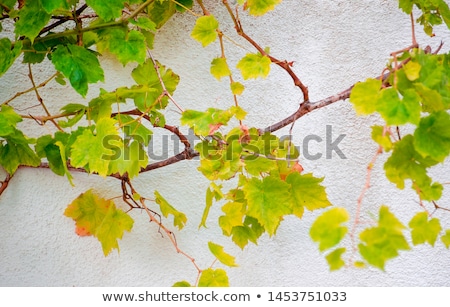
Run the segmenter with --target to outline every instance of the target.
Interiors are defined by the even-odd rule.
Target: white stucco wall
[[[168,239],[160,236],[156,225],[148,223],[146,215],[136,211],[131,213],[135,221],[134,229],[120,241],[120,254],[113,252],[105,259],[97,239],[75,236],[73,221],[63,216],[66,205],[91,186],[106,198],[120,195],[120,181],[84,174],[74,174],[75,187],[46,169],[19,169],[0,200],[0,286],[171,286],[175,281],[186,280],[194,284],[197,273],[190,261],[176,252]],[[206,245],[211,240],[224,246],[226,251],[235,256],[239,267],[228,270],[231,286],[450,286],[450,252],[442,247],[420,246],[387,263],[385,273],[375,269],[361,269],[350,268],[330,273],[326,261],[308,236],[309,227],[317,214],[306,213],[302,220],[289,217],[284,220],[274,238],[263,235],[258,246],[250,245],[243,252],[222,234],[216,222],[221,213],[219,204],[212,208],[208,221],[208,229],[198,229],[204,205],[204,197],[208,182],[196,171],[197,161],[185,161],[145,174],[136,179],[134,184],[141,194],[151,196],[155,188],[176,207],[187,215],[188,223],[184,230],[175,233],[181,249],[195,258],[200,267],[207,268],[214,260]],[[328,0],[306,1],[285,0],[275,11],[261,18],[241,17],[246,32],[263,46],[269,46],[274,57],[295,61],[294,70],[309,88],[311,100],[315,101],[344,90],[356,82],[381,73],[390,52],[407,47],[410,43],[409,17],[397,9],[397,1],[377,0]],[[380,120],[375,117],[358,118],[347,100],[302,117],[296,124],[293,133],[295,142],[301,144],[304,136],[313,133],[325,138],[326,125],[332,125],[333,135],[347,134],[339,146],[348,159],[342,160],[334,154],[333,159],[301,160],[306,172],[325,177],[324,183],[331,201],[335,206],[344,206],[353,214],[365,179],[367,165],[375,153],[376,147],[370,138],[370,125]],[[182,78],[174,97],[184,108],[203,110],[210,106],[229,106],[231,102],[227,81],[217,82],[209,73],[210,60],[221,52],[217,43],[204,48],[188,36],[196,19],[186,13],[171,20],[156,37],[154,54],[164,64],[172,68]],[[248,88],[240,100],[241,106],[249,112],[245,124],[263,128],[291,114],[301,100],[301,94],[284,71],[274,66],[267,80],[247,82]],[[390,204],[393,211],[407,221],[420,209],[415,194],[409,190],[399,191],[385,178],[382,167],[385,156],[380,156],[372,175],[372,185],[363,203],[364,218],[376,215],[380,204]],[[123,68],[108,55],[102,58],[106,79],[105,83],[91,88],[88,97],[95,97],[100,86],[110,90],[131,83],[129,73],[133,66]],[[0,81],[2,101],[30,87],[25,66],[16,64]],[[66,103],[84,101],[72,90],[52,82],[40,93],[53,112]],[[251,50],[253,49],[233,33],[230,21],[218,1],[205,1],[217,17],[228,35]],[[450,34],[444,27],[436,27],[436,38],[426,38],[419,29],[419,42],[435,47],[444,40],[444,50],[450,50]],[[230,64],[234,63],[248,51],[226,42]],[[53,72],[51,65],[45,64],[33,68],[40,83]],[[433,177],[448,182],[448,163],[433,169]],[[168,123],[177,124],[179,115],[175,107],[169,107],[166,113]],[[14,105],[24,104],[30,106],[36,104],[34,94],[22,96]],[[311,153],[324,152],[324,142],[311,147]],[[435,215],[450,223],[449,214],[442,211]],[[449,193],[445,191],[442,203],[447,204]],[[288,130],[283,128],[277,135],[286,134]],[[33,114],[38,107],[27,111]]]

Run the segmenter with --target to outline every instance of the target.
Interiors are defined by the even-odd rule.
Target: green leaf
[[[197,19],[194,27],[191,34],[193,38],[201,43],[204,48],[211,43],[215,41],[218,35],[217,31],[219,26],[219,23],[213,15],[209,15],[207,16],[203,16]]]
[[[216,269],[216,270],[209,268],[210,269],[203,270],[200,276],[199,282],[198,285],[200,287],[227,287],[229,286],[229,282],[227,274],[223,269]]]
[[[346,250],[346,248],[339,248],[329,253],[326,257],[326,259],[329,265],[330,269],[330,271],[333,271],[338,270],[344,266],[345,266],[345,263],[342,258],[342,254],[344,254]]]
[[[22,120],[21,116],[17,114],[11,106],[6,105],[2,105],[0,111],[0,137],[4,137],[13,134],[18,130],[15,128],[17,123],[21,122]]]
[[[222,207],[222,211],[226,214],[219,217],[219,225],[222,229],[225,235],[230,236],[232,232],[234,227],[239,226],[244,226],[243,222],[246,211],[245,208],[245,204],[238,202],[228,202]]]
[[[183,112],[180,120],[182,125],[186,125],[193,129],[196,135],[201,135],[206,136],[214,134],[219,126],[226,125],[233,116],[240,110],[236,108],[231,108],[227,110],[222,110],[214,108],[209,108],[204,112],[193,110],[186,110]]]
[[[388,125],[402,125],[408,123],[417,124],[420,119],[421,107],[419,102],[420,98],[414,90],[408,90],[403,93],[403,97],[401,99],[396,89],[392,88],[388,88],[383,90],[377,104],[376,110],[382,115]]]
[[[377,104],[380,94],[382,82],[378,79],[368,79],[364,82],[360,82],[355,85],[352,90],[350,96],[350,102],[352,103],[356,113],[360,115],[364,114],[365,115],[370,114],[376,111]]]
[[[213,203],[213,199],[219,200],[224,197],[221,191],[222,185],[218,186],[213,182],[211,182],[210,187],[207,188],[206,193],[206,203],[205,207],[200,224],[199,223],[199,228],[204,227],[206,228],[206,221],[209,214],[210,208],[212,207]]]
[[[371,135],[373,140],[381,146],[387,152],[391,150],[393,146],[393,144],[387,132],[385,132],[385,128],[382,126],[372,126],[372,133]]]
[[[116,147],[121,147],[121,140],[115,125],[116,121],[109,118],[104,118],[99,120],[96,126],[96,132],[95,134],[89,129],[84,130],[82,134],[77,137],[71,148],[71,164],[76,167],[84,167],[88,172],[92,173],[97,172],[100,176],[107,176],[110,162],[117,154],[113,149]]]
[[[233,227],[231,233],[233,242],[237,245],[242,249],[250,242],[257,244],[258,239],[265,231],[264,227],[258,222],[258,220],[249,216],[245,216],[244,225],[240,226]]]
[[[450,115],[445,111],[441,111],[439,112],[433,113],[426,117],[422,118],[417,128],[414,133],[414,145],[417,151],[424,157],[429,157],[437,161],[442,162],[450,153]]]
[[[361,255],[368,263],[383,270],[387,261],[398,256],[400,250],[409,250],[410,248],[402,231],[406,228],[389,210],[385,205],[380,208],[378,226],[372,227],[365,230],[360,234],[361,243],[358,246]]]
[[[134,221],[130,216],[120,209],[117,209],[113,201],[104,199],[93,193],[91,189],[79,195],[65,210],[64,215],[71,218],[75,221],[77,233],[83,232],[83,235],[92,235],[98,239],[101,243],[105,257],[114,249],[119,249],[118,243],[118,239],[122,239],[124,231],[131,231]]]
[[[445,234],[441,236],[441,240],[444,244],[447,249],[450,247],[450,229],[449,229],[447,230],[446,230]]]
[[[153,132],[141,123],[140,119],[136,119],[128,115],[118,114],[115,118],[119,123],[127,137],[131,138],[137,141],[145,146],[149,145]]]
[[[142,148],[143,144],[142,144],[137,141],[133,141],[131,144],[127,145],[123,143],[119,145],[112,145],[111,147],[115,152],[114,156],[111,157],[111,161],[109,165],[109,173],[117,173],[117,172],[121,175],[128,174],[129,178],[132,178],[138,176],[141,169],[148,165],[148,157],[146,152]]]
[[[122,11],[124,8],[124,3],[127,1],[121,0],[86,0],[86,2],[99,16],[101,18],[106,21],[110,21],[111,20],[119,17],[122,15]]]
[[[303,214],[304,208],[305,208],[311,211],[319,209],[325,208],[332,205],[329,201],[324,187],[319,184],[323,181],[323,178],[316,178],[311,174],[307,174],[303,175],[297,172],[291,174],[286,177],[286,182],[291,185],[291,191],[293,199],[294,199],[293,212],[295,215],[301,218]]]
[[[166,107],[168,103],[167,97],[162,98],[161,100],[156,100],[159,98],[163,91],[159,78],[152,61],[149,59],[144,63],[136,67],[132,72],[132,77],[138,85],[142,85],[147,88],[156,89],[152,94],[148,91],[135,97],[135,104],[141,111],[147,113],[152,109],[162,109]],[[171,70],[158,62],[156,62],[162,81],[167,91],[171,94],[173,94],[181,78]]]
[[[157,30],[158,29],[162,27],[176,12],[176,6],[174,1],[154,1],[147,7],[147,11],[150,18],[156,25]]]
[[[411,230],[412,241],[414,245],[422,244],[424,243],[428,243],[433,246],[435,243],[440,231],[442,230],[440,222],[437,218],[433,218],[429,220],[427,212],[419,212],[413,217],[409,223]]]
[[[12,47],[11,41],[7,38],[3,38],[1,39],[0,40],[0,77],[9,69],[19,55],[20,55],[22,47],[22,42],[20,41],[16,42]]]
[[[412,11],[414,3],[414,0],[399,0],[399,8],[401,8],[406,14],[410,14]]]
[[[263,181],[256,178],[250,179],[243,188],[248,204],[247,215],[251,216],[257,219],[259,222],[266,230],[270,236],[275,234],[278,227],[284,215],[292,214],[292,206],[291,195],[289,190],[290,186],[286,182],[271,176],[263,178]]]
[[[193,0],[178,0],[176,6],[177,11],[181,12],[185,12],[187,7],[188,10],[189,9],[191,9],[193,5]]]
[[[149,31],[155,32],[156,30],[156,25],[150,18],[146,17],[138,17],[135,21],[133,18],[130,22],[135,25],[142,29]]]
[[[333,247],[339,243],[343,238],[348,231],[347,227],[340,225],[348,221],[349,217],[348,213],[345,208],[340,208],[336,207],[326,211],[316,219],[310,229],[310,235],[313,241],[319,243],[319,250],[322,251]]]
[[[155,201],[160,207],[161,212],[166,219],[170,213],[174,218],[174,226],[178,227],[180,231],[185,225],[187,221],[187,218],[185,214],[177,210],[171,205],[161,196],[159,192],[155,190],[154,193],[155,197]]]
[[[43,6],[47,13],[52,13],[54,10],[59,9],[69,9],[69,5],[67,0],[41,0]]]
[[[212,254],[223,264],[230,267],[235,267],[239,266],[235,263],[235,257],[232,256],[225,252],[223,247],[210,241],[209,243],[208,241],[208,246]]]
[[[277,5],[282,1],[280,0],[247,0],[247,7],[249,8],[249,12],[251,15],[258,16],[263,15],[270,11],[274,9],[276,5]]]
[[[420,83],[414,84],[414,88],[421,99],[422,105],[422,110],[425,112],[433,112],[445,110],[445,105],[443,99],[443,94],[433,89],[427,87]]]
[[[232,82],[230,86],[231,90],[234,95],[241,95],[245,89],[244,85],[239,82]]]
[[[59,45],[52,54],[52,61],[56,69],[64,74],[65,77],[69,79],[72,86],[76,91],[84,97],[86,96],[88,89],[88,83],[94,83],[104,80],[104,76],[103,71],[96,56],[88,50],[82,47],[75,45],[66,45],[68,46]]]
[[[25,5],[19,12],[19,20],[15,24],[15,33],[18,35],[23,35],[29,38],[32,43],[39,34],[42,28],[44,28],[51,18],[51,14],[47,13],[40,1],[26,1]]]
[[[56,140],[52,138],[53,137],[49,135],[45,135],[37,139],[36,146],[35,145],[36,154],[41,158],[47,158],[49,165],[50,169],[55,173],[61,176],[65,175],[65,171],[64,164],[67,162],[61,158],[60,146],[56,145]],[[69,135],[64,133],[65,137],[63,137],[67,140]]]
[[[404,188],[405,180],[410,179],[417,183],[419,186],[423,186],[431,184],[431,180],[427,174],[427,168],[439,163],[435,160],[430,158],[424,158],[415,150],[414,143],[415,141],[413,135],[407,135],[394,144],[394,149],[392,154],[385,163],[384,167],[386,175],[389,180],[397,185],[397,188],[402,189]]]
[[[241,72],[242,75],[245,80],[250,79],[255,79],[260,77],[264,78],[267,77],[270,71],[270,66],[271,62],[270,58],[266,56],[259,53],[255,54],[249,53],[238,62],[237,67]]]
[[[231,72],[228,66],[227,62],[225,58],[216,58],[212,60],[210,72],[217,80],[219,80],[223,77],[231,76]]]
[[[404,70],[407,78],[411,81],[413,81],[419,78],[420,76],[421,65],[418,63],[413,61],[409,61],[411,62],[406,63],[403,67]]]
[[[32,149],[27,145],[29,144],[16,143],[9,141],[5,145],[0,142],[0,165],[10,174],[14,174],[17,169],[20,165],[35,166],[39,166],[41,161]]]
[[[146,58],[146,48],[145,37],[141,32],[134,30],[129,30],[126,28],[110,28],[110,29],[98,31],[101,39],[97,44],[98,50],[101,53],[108,50],[117,57],[117,58],[124,66],[128,63],[133,61],[143,65]]]
[[[64,173],[72,186],[74,186],[73,181],[72,182],[73,177],[69,170],[68,171],[66,152],[66,147],[61,141],[57,141],[56,143],[55,141],[55,145],[59,147],[61,159],[63,161],[62,166],[63,164]]]
[[[16,4],[17,0],[0,0],[0,3],[4,6],[10,10],[13,9],[15,4]]]
[[[177,282],[171,287],[191,287],[190,283],[186,281],[179,281],[181,282]]]

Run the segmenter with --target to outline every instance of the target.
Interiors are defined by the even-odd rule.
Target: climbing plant
[[[306,211],[322,211],[310,228],[310,236],[324,255],[332,271],[347,266],[385,268],[386,262],[398,256],[400,251],[422,244],[450,246],[450,228],[433,215],[436,210],[450,210],[439,203],[445,183],[434,181],[428,170],[444,161],[450,153],[450,55],[420,44],[416,37],[416,26],[421,26],[427,35],[433,36],[433,27],[443,23],[450,27],[450,9],[444,0],[398,0],[399,8],[411,18],[411,44],[391,54],[379,76],[373,76],[337,94],[318,101],[311,101],[307,86],[293,68],[294,63],[277,57],[247,34],[239,16],[245,13],[257,17],[272,11],[282,0],[219,1],[214,6],[209,1],[177,0],[40,0],[30,1],[0,0],[1,25],[0,54],[0,77],[19,61],[28,68],[30,87],[2,101],[0,112],[0,164],[6,175],[1,182],[0,193],[4,193],[17,171],[23,167],[46,168],[73,184],[72,173],[81,172],[117,179],[120,198],[106,199],[90,188],[67,205],[64,215],[74,220],[76,235],[96,237],[106,257],[116,248],[125,233],[133,230],[133,220],[128,211],[142,210],[173,244],[175,251],[190,259],[198,272],[195,283],[184,281],[175,282],[175,286],[229,286],[226,270],[214,267],[200,268],[192,257],[180,249],[174,234],[188,223],[188,217],[156,190],[149,195],[135,189],[133,182],[139,175],[172,164],[198,157],[198,171],[209,180],[200,227],[206,227],[210,208],[220,202],[222,214],[217,222],[224,234],[243,250],[249,244],[256,244],[263,233],[273,237],[285,216],[293,215],[301,219]],[[275,132],[291,125],[308,113],[348,99],[358,115],[379,114],[386,124],[372,127],[372,138],[379,146],[367,169],[367,177],[353,217],[345,208],[334,206],[328,199],[323,179],[303,170],[301,155],[290,139],[278,137]],[[218,80],[228,80],[231,100],[227,109],[184,110],[182,98],[176,100],[173,95],[181,81],[176,67],[168,67],[153,56],[153,41],[160,28],[180,14],[190,14],[194,23],[188,35],[204,47],[214,43],[220,56],[203,60],[210,62],[210,73]],[[298,110],[290,116],[268,127],[250,127],[246,125],[246,111],[238,103],[248,84],[247,80],[266,78],[273,66],[279,66],[289,77],[303,97]],[[359,216],[363,198],[370,185],[370,175],[375,161],[382,153],[388,156],[384,165],[385,177],[401,190],[408,186],[416,192],[420,210],[410,221],[401,221],[386,204],[379,204],[379,215],[369,227],[362,225]],[[91,85],[105,80],[105,73],[98,58],[109,52],[124,66],[133,65],[131,74],[134,84],[110,91],[102,89],[94,99],[85,99]],[[163,129],[174,135],[185,148],[179,153],[162,161],[152,161],[146,150],[155,129]],[[73,88],[80,96],[79,103],[66,103],[58,113],[51,113],[40,93],[50,82]],[[41,115],[22,113],[18,97],[34,91]],[[225,267],[237,266],[235,259],[216,243],[209,242],[212,259],[216,259]],[[38,85],[35,81],[33,65],[48,61],[54,68],[54,75]],[[234,64],[228,55],[243,44],[252,50]],[[20,124],[23,120],[40,127],[40,136],[31,138]],[[179,122],[166,122],[165,112],[169,105],[180,110]],[[214,15],[216,10],[225,10],[233,27],[222,26]],[[190,128],[198,140],[196,145],[179,129],[179,125]],[[230,31],[235,31],[242,41],[224,45]],[[342,243],[345,236],[351,239],[351,249]],[[433,205],[434,211],[426,210],[425,202]],[[225,188],[224,181],[231,181],[232,189]],[[410,128],[406,134],[400,132],[406,124]]]

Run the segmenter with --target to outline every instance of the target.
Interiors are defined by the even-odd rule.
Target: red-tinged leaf
[[[64,215],[73,219],[76,224],[75,232],[80,236],[87,236],[92,235],[98,239],[101,243],[105,256],[109,254],[112,249],[119,249],[117,240],[122,238],[124,231],[130,231],[134,222],[130,216],[120,209],[117,209],[113,201],[101,198],[92,192],[92,190],[88,190],[87,192],[83,193],[72,202],[65,210]]]

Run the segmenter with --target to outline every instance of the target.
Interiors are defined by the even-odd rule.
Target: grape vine
[[[0,77],[6,73],[17,60],[27,67],[30,86],[2,101],[0,112],[0,164],[6,175],[0,183],[0,194],[5,193],[14,175],[22,168],[46,168],[73,183],[72,173],[80,172],[115,178],[120,185],[118,198],[105,199],[90,188],[67,205],[64,215],[74,220],[76,235],[95,237],[100,243],[105,256],[119,248],[119,240],[133,228],[134,221],[127,212],[141,210],[172,245],[174,249],[190,261],[198,273],[193,283],[185,281],[174,282],[174,286],[226,286],[230,284],[226,271],[215,266],[236,267],[235,258],[213,241],[208,244],[212,260],[211,267],[201,268],[192,256],[183,251],[176,240],[176,232],[181,231],[189,219],[156,190],[149,196],[135,189],[132,182],[141,174],[198,157],[198,170],[211,184],[206,188],[205,205],[199,227],[206,227],[210,208],[220,201],[222,214],[217,221],[224,234],[243,250],[248,244],[257,244],[261,235],[275,236],[285,216],[292,215],[301,219],[306,211],[322,211],[310,228],[310,236],[323,254],[331,269],[373,266],[383,270],[387,262],[413,246],[422,244],[450,246],[450,228],[433,215],[436,210],[450,211],[441,201],[445,184],[430,177],[430,170],[446,160],[450,153],[450,54],[441,53],[442,45],[435,50],[420,44],[416,37],[416,26],[420,25],[428,36],[433,36],[433,26],[444,24],[450,29],[450,8],[443,0],[398,0],[399,7],[411,20],[411,44],[403,49],[391,52],[390,57],[380,73],[322,100],[311,102],[308,88],[302,77],[294,71],[294,61],[280,59],[246,32],[239,15],[246,14],[256,17],[272,12],[282,0],[221,0],[218,6],[202,0],[42,0],[30,1],[0,0]],[[328,198],[322,178],[304,170],[300,153],[291,140],[277,136],[274,132],[292,125],[306,114],[348,99],[359,116],[378,114],[386,124],[372,127],[372,139],[379,145],[367,169],[366,179],[353,217],[345,208],[334,206]],[[228,79],[231,101],[226,109],[211,107],[205,110],[184,109],[182,101],[174,98],[174,92],[183,81],[173,68],[167,67],[154,56],[153,43],[159,29],[180,14],[190,14],[194,23],[189,36],[203,46],[216,45],[219,56],[210,59],[210,73],[218,80]],[[302,96],[298,110],[291,115],[267,127],[250,127],[246,125],[247,112],[239,103],[249,80],[266,78],[274,65],[284,71]],[[366,192],[370,187],[372,168],[380,154],[389,156],[384,165],[385,177],[399,189],[409,186],[417,195],[419,211],[409,222],[402,221],[384,204],[380,204],[378,216],[368,228],[360,221],[360,213]],[[123,67],[133,65],[131,76],[134,84],[100,92],[92,99],[86,99],[91,85],[106,80],[99,58],[106,53],[112,54]],[[184,148],[179,153],[160,161],[151,160],[146,150],[156,129],[170,132]],[[50,82],[71,88],[80,95],[80,102],[65,104],[58,113],[51,112],[40,94]],[[33,92],[40,108],[40,115],[32,115],[22,111],[19,97]],[[37,85],[33,65],[43,62],[51,64],[55,72],[47,79]],[[227,55],[234,53],[226,41],[235,46],[245,45],[247,54],[234,64]],[[40,128],[39,137],[29,137],[20,124],[25,120]],[[224,10],[234,28],[226,28],[214,17],[215,10]],[[166,122],[167,106],[174,106],[180,114],[178,123]],[[188,127],[199,141],[195,144],[177,125]],[[231,30],[242,40],[236,43],[229,36]],[[343,243],[346,236],[352,240],[350,249]],[[230,189],[224,188],[226,180],[234,186]],[[428,210],[425,202],[433,206],[433,210]]]

